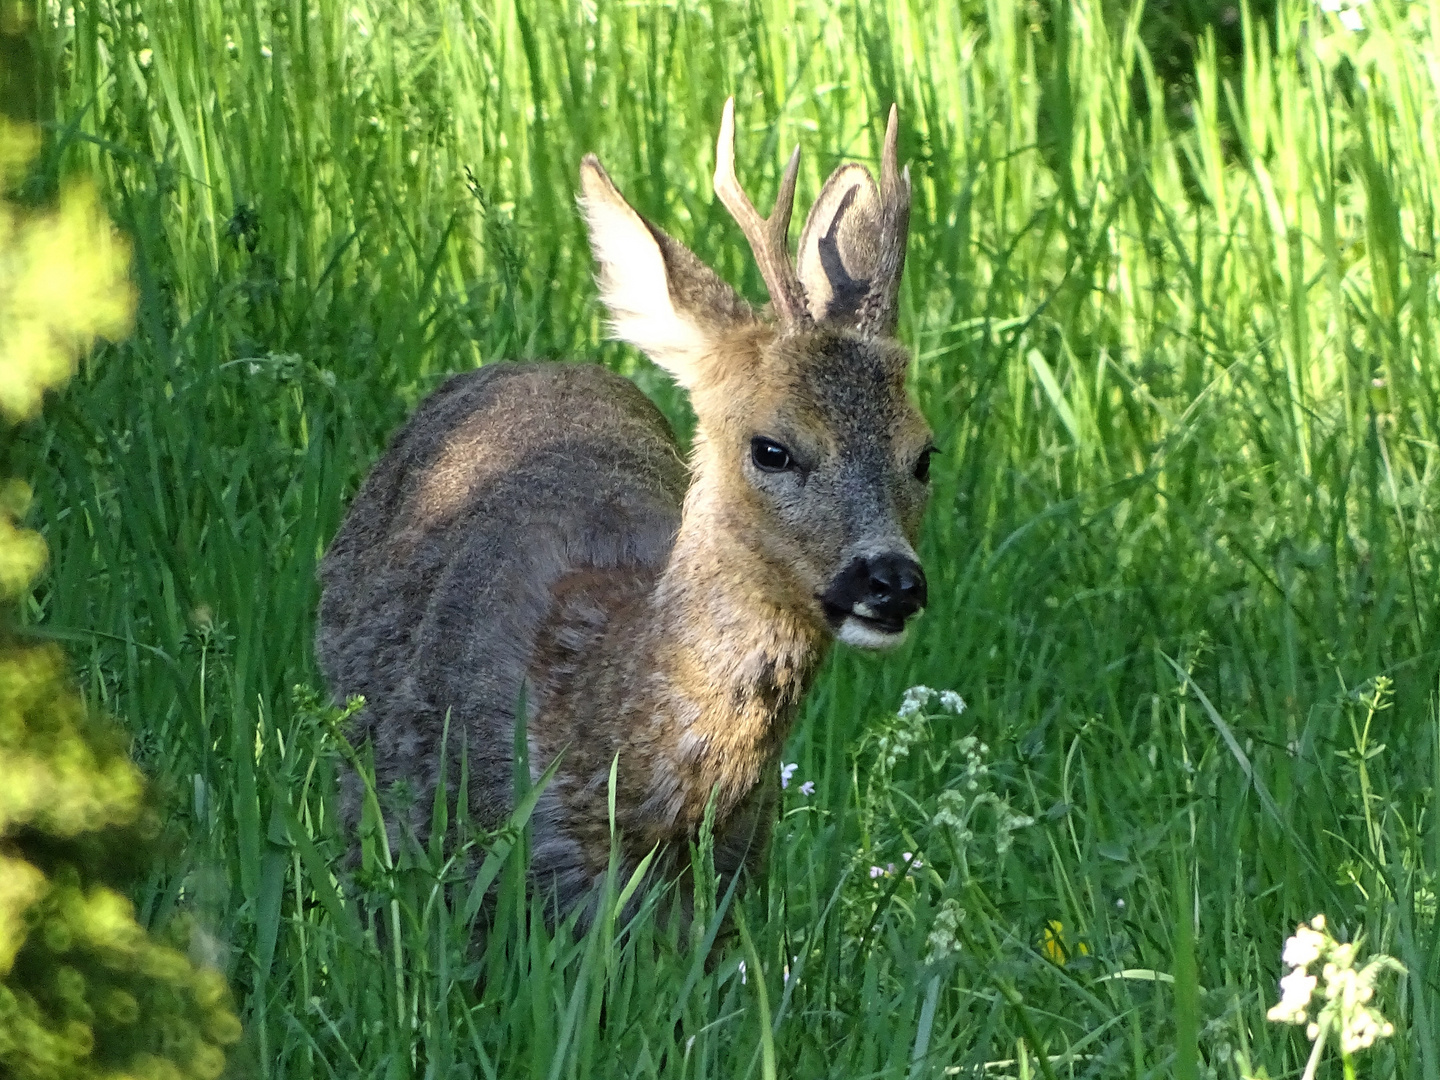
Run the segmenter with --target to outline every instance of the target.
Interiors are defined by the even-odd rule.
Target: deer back
[[[420,406],[364,483],[320,568],[323,593],[316,651],[336,699],[365,695],[355,736],[372,742],[377,785],[383,791],[397,779],[411,786],[411,821],[422,834],[443,763],[441,741],[449,717],[452,791],[461,742],[468,759],[471,813],[486,827],[501,821],[510,805],[514,716],[538,629],[550,607],[552,585],[578,568],[626,568],[653,575],[664,565],[678,528],[687,475],[672,434],[662,415],[631,382],[597,367],[565,364],[495,364],[449,380]],[[360,789],[350,781],[347,816],[355,817]]]

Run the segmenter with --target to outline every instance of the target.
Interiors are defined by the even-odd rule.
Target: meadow
[[[246,1030],[233,1073],[269,1077],[1255,1077],[1365,1075],[1440,1080],[1440,821],[1440,264],[1440,0],[1218,7],[1183,76],[1156,71],[1144,8],[1081,0],[636,2],[336,0],[48,0],[36,38],[47,139],[30,194],[88,175],[134,246],[135,333],[83,360],[78,377],[4,447],[11,471],[29,476],[52,565],[25,608],[35,632],[65,642],[87,700],[125,725],[170,823],[163,861],[135,893],[142,920],[157,927],[185,913],[207,928],[202,950],[231,980]],[[764,206],[792,145],[802,144],[801,206],[840,159],[876,160],[886,109],[901,106],[900,154],[916,180],[900,333],[915,353],[914,388],[940,444],[921,549],[932,601],[902,650],[879,658],[836,649],[784,754],[789,772],[768,875],[678,931],[665,892],[618,879],[590,933],[549,932],[522,888],[524,824],[487,837],[465,830],[453,803],[432,808],[446,840],[371,856],[348,872],[333,799],[347,750],[312,659],[317,563],[357,485],[407,411],[449,373],[514,358],[594,359],[630,375],[688,433],[684,397],[641,356],[606,340],[575,195],[579,157],[596,151],[629,199],[760,303],[765,293],[737,229],[710,193],[716,125],[727,95],[737,97],[740,178]],[[1334,938],[1396,959],[1370,1000],[1395,1030],[1351,1055],[1274,1020],[1285,938],[1320,912]],[[633,920],[615,915],[629,888],[648,897]]]

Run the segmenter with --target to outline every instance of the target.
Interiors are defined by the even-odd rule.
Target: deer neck
[[[769,561],[736,520],[721,492],[707,484],[703,465],[686,501],[685,514],[669,561],[646,606],[646,628],[635,638],[651,646],[647,683],[653,692],[651,738],[668,745],[670,762],[686,780],[685,817],[701,811],[712,790],[718,790],[721,814],[747,796],[776,760],[830,639],[822,627],[795,598],[776,594],[775,589],[789,575]]]

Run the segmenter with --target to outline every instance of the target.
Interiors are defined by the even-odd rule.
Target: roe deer
[[[780,752],[810,681],[834,638],[866,649],[895,645],[926,600],[926,580],[912,548],[927,497],[931,432],[904,388],[910,356],[894,339],[910,207],[910,172],[896,169],[897,110],[889,112],[879,186],[864,165],[840,165],[817,195],[792,262],[787,236],[800,157],[793,152],[771,216],[762,220],[735,180],[733,99],[724,106],[714,188],[750,243],[775,309],[766,322],[692,252],[630,208],[593,154],[581,163],[582,206],[614,335],[639,347],[689,391],[698,424],[688,470],[665,419],[631,382],[600,367],[565,363],[493,364],[450,379],[419,407],[364,483],[322,566],[318,656],[336,698],[364,694],[358,734],[371,740],[377,783],[405,782],[416,797],[410,823],[421,834],[442,769],[442,734],[449,716],[451,776],[463,742],[469,759],[468,806],[479,825],[496,826],[512,806],[514,711],[526,701],[531,777],[564,754],[532,817],[532,878],[568,910],[605,876],[610,848],[607,779],[618,754],[615,811],[623,858],[630,869],[658,844],[660,874],[681,873],[713,792],[716,802],[714,863],[722,878],[756,866],[769,842]]]

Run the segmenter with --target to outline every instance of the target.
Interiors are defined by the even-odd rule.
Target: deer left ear
[[[602,300],[610,311],[612,335],[639,348],[689,390],[702,378],[702,367],[722,337],[739,326],[755,322],[751,308],[688,248],[642,217],[622,197],[594,154],[582,159],[580,204],[588,222],[592,251],[599,267],[598,283]]]

